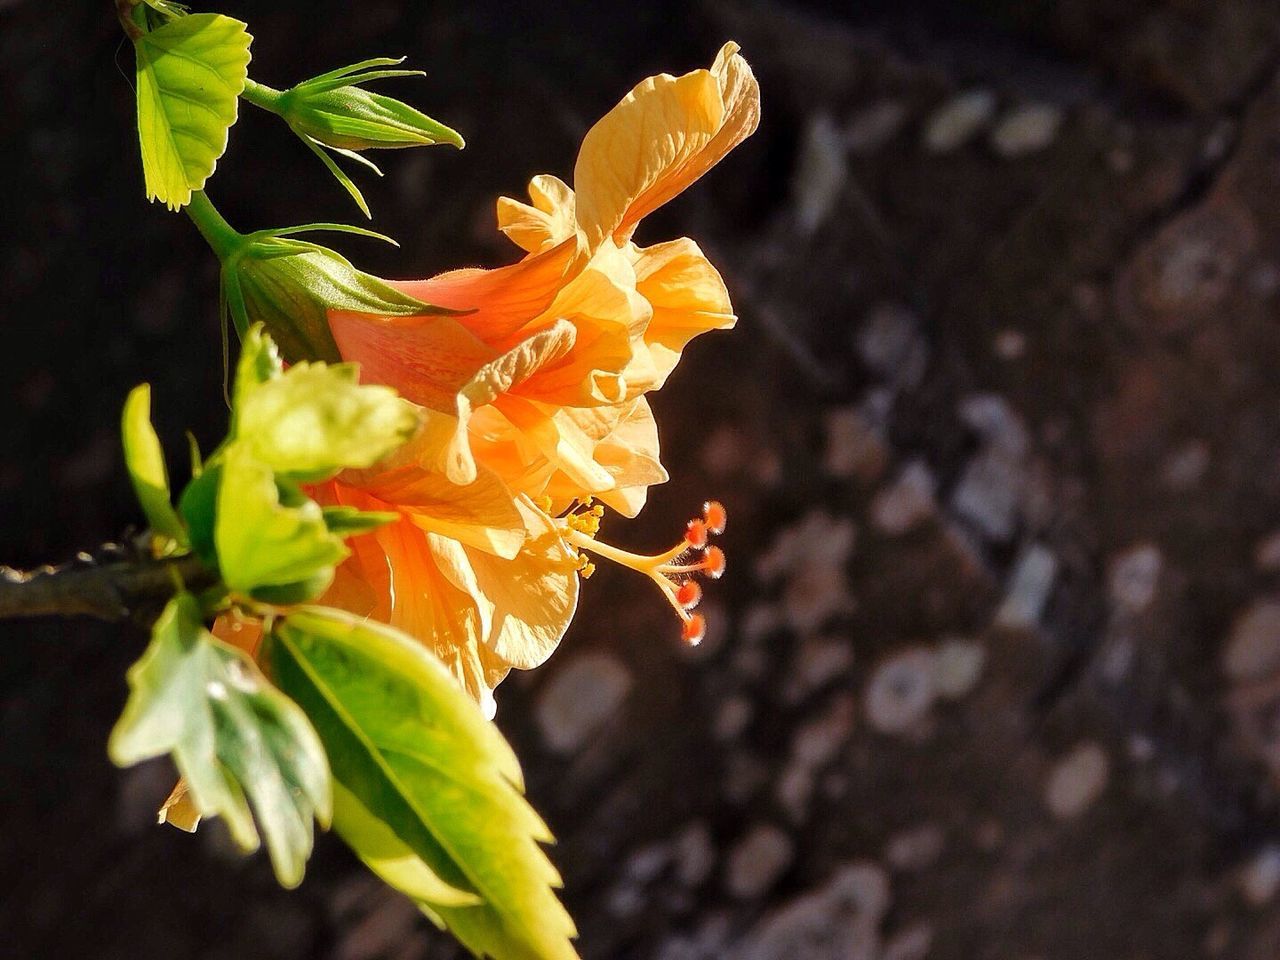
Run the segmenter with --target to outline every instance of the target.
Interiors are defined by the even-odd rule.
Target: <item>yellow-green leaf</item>
[[[174,211],[189,203],[192,191],[202,189],[227,145],[228,131],[237,119],[238,99],[245,85],[252,41],[244,23],[219,14],[194,14],[178,18],[135,38],[138,129],[148,199],[162,201]]]
[[[169,538],[183,546],[187,546],[187,533],[172,504],[167,471],[161,446],[150,419],[150,386],[142,383],[128,395],[122,418],[122,432],[125,462],[133,487],[152,531],[156,534]]]
[[[300,883],[313,843],[313,819],[327,825],[331,816],[330,777],[323,747],[301,709],[267,681],[247,654],[218,640],[204,628],[199,602],[187,592],[176,594],[155,624],[146,653],[128,672],[130,698],[108,741],[113,762],[123,766],[171,753],[201,816],[223,816],[236,842],[247,851],[258,849],[260,828],[279,881],[288,888]]]
[[[217,482],[216,511],[213,529],[217,560],[224,582],[232,591],[274,602],[301,602],[318,596],[333,579],[333,567],[348,555],[341,538],[329,532],[320,506],[294,488],[278,486],[270,466],[262,463],[242,441],[230,444],[222,454]],[[296,586],[297,591],[263,593],[264,589]]]
[[[336,782],[355,802],[341,796],[335,812],[334,828],[379,875],[415,898],[424,911],[447,926],[474,954],[501,960],[576,960],[574,925],[553,892],[561,880],[539,845],[552,839],[547,827],[523,798],[520,769],[510,747],[443,666],[417,642],[394,629],[335,610],[305,607],[278,621],[263,648],[281,687],[305,709],[326,747]]]
[[[263,463],[272,468],[278,476],[301,482],[319,482],[346,468],[368,468],[408,440],[419,426],[415,406],[399,398],[391,387],[358,384],[358,366],[303,362],[248,391],[236,386],[235,435]]]

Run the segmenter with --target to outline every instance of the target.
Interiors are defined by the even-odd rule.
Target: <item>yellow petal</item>
[[[657,374],[652,389],[661,387],[678,362],[685,346],[695,337],[707,331],[732,328],[736,321],[726,286],[718,273],[693,240],[686,238],[634,250],[638,292],[652,305],[652,318],[643,335]]]
[[[530,669],[543,663],[554,651],[570,622],[577,605],[578,583],[575,559],[565,546],[551,521],[523,497],[516,501],[530,531],[530,538],[515,560],[504,560],[469,549],[467,553],[481,594],[492,604],[492,627],[486,644],[500,660],[520,669]]]
[[[553,322],[550,326],[516,340],[500,355],[478,369],[461,390],[473,408],[491,403],[500,396],[510,392],[531,378],[542,368],[562,360],[574,350],[577,329],[570,323],[562,320]]]
[[[593,459],[595,441],[564,410],[516,397],[507,396],[500,399],[496,405],[503,414],[538,450],[557,469],[562,471],[580,494],[591,494],[610,489],[614,486],[613,477]]]
[[[668,481],[668,476],[659,459],[659,441],[657,425],[647,400],[641,398],[631,405],[612,430],[596,445],[595,458],[614,478],[616,489],[600,493],[600,499],[626,517],[635,517],[645,504],[648,487]]]
[[[666,481],[669,477],[660,462],[657,426],[647,400],[642,398],[614,407],[585,410],[564,410],[557,414],[557,423],[572,420],[580,437],[589,438],[593,461],[611,477],[610,488],[589,492],[627,517],[634,517],[644,505],[648,487]],[[577,480],[561,471],[550,478],[545,491],[556,504],[581,498],[583,492]]]
[[[382,473],[370,479],[363,487],[369,494],[404,513],[420,528],[508,558],[515,556],[527,536],[523,522],[512,501],[512,494],[498,476],[488,469],[480,468],[474,481],[464,486],[455,485],[439,474],[416,467],[408,467]]]
[[[471,695],[491,716],[493,707],[492,690],[509,670],[509,665],[503,664],[482,648],[485,620],[472,596],[454,585],[441,570],[430,547],[427,533],[405,519],[377,530],[374,535],[385,553],[386,565],[390,575],[391,609],[389,623],[423,642],[454,674]]]
[[[642,337],[652,313],[649,303],[636,291],[636,274],[628,256],[611,244],[604,244],[581,271],[559,293],[538,324],[551,319],[572,324],[576,332],[574,348],[554,363],[543,364],[517,392],[522,396],[548,404],[582,406],[617,403],[626,397],[629,387],[624,373],[632,362],[636,347],[644,348]]]
[[[506,197],[499,198],[497,205],[498,228],[521,248],[532,253],[552,247],[573,236],[576,232],[575,201],[573,190],[561,180],[551,175],[538,175],[531,180],[528,187],[531,205]]]
[[[159,810],[157,817],[158,823],[167,823],[190,834],[195,832],[201,820],[201,814],[191,797],[185,779],[180,777],[172,791]]]
[[[710,70],[696,70],[678,78],[663,74],[644,80],[590,130],[584,139],[574,173],[577,221],[592,251],[609,235],[621,242],[629,238],[639,220],[684,190],[757,128],[759,117],[759,92],[754,76],[732,41],[722,48]]]

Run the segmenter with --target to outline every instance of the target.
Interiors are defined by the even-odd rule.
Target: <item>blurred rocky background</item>
[[[645,224],[641,241],[695,235],[723,270],[742,318],[736,333],[701,339],[656,404],[672,479],[637,522],[607,528],[621,543],[660,549],[708,495],[728,505],[730,575],[709,593],[709,641],[687,652],[665,605],[637,577],[602,568],[554,661],[503,686],[498,717],[526,765],[533,799],[562,840],[555,850],[586,960],[1072,960],[1275,959],[1280,940],[1280,7],[1268,0],[1051,0],[561,3],[228,0],[218,8],[251,22],[255,77],[278,86],[367,56],[406,54],[430,75],[400,93],[465,134],[469,147],[388,155],[386,180],[361,184],[399,251],[357,240],[340,246],[368,269],[400,277],[513,256],[493,227],[493,201],[544,170],[569,178],[579,137],[639,78],[706,65],[724,38],[739,40],[765,91],[762,130],[709,178]],[[132,125],[131,62],[108,4],[0,0],[0,89],[4,90],[0,390],[0,560],[21,566],[71,557],[137,522],[118,455],[117,414],[129,386],[150,379],[162,437],[178,461],[188,426],[207,444],[224,430],[214,263],[187,221],[144,202]],[[0,627],[0,956],[229,960],[433,960],[458,954],[411,906],[367,876],[333,838],[323,839],[302,889],[279,891],[263,858],[240,859],[216,823],[192,837],[151,823],[172,776],[161,764],[121,773],[107,763],[104,743],[142,637],[87,623]],[[359,215],[280,123],[246,108],[210,191],[234,224],[249,228]]]

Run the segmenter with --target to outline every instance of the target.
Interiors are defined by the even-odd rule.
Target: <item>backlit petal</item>
[[[517,501],[531,533],[530,541],[515,559],[509,561],[467,550],[480,592],[492,605],[492,626],[487,645],[501,661],[521,669],[530,669],[543,663],[554,651],[568,626],[576,609],[578,586],[575,558],[568,551],[549,518],[523,499]]]
[[[704,332],[732,328],[736,321],[726,287],[718,272],[693,241],[686,238],[636,250],[635,266],[638,290],[652,306],[652,316],[644,338],[656,370],[655,389],[661,386],[679,361],[681,353],[690,340]]]
[[[710,70],[696,70],[677,78],[664,73],[641,82],[585,136],[574,173],[577,219],[591,250],[610,235],[620,242],[629,238],[639,220],[687,188],[755,129],[759,119],[759,93],[755,78],[732,41],[722,48]]]
[[[576,233],[575,202],[573,190],[561,180],[551,175],[538,175],[531,180],[528,187],[531,205],[502,196],[497,203],[497,216],[499,229],[521,248],[532,253],[553,247]]]

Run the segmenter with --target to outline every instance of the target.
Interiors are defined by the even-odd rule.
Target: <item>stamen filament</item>
[[[668,601],[683,621],[690,620],[690,614],[678,600],[673,584],[663,575],[666,559],[669,555],[682,553],[687,547],[682,545],[665,554],[654,556],[639,555],[598,541],[581,532],[570,528],[564,531],[564,539],[581,549],[590,551],[601,557],[645,574],[657,584]]]
[[[604,509],[588,500],[557,520],[558,532],[565,545],[577,550],[577,568],[584,581],[594,569],[587,552],[643,574],[657,585],[682,622],[682,639],[691,646],[700,643],[706,632],[705,614],[692,612],[702,599],[702,590],[694,578],[697,573],[716,580],[725,572],[725,556],[721,548],[710,544],[708,539],[724,529],[725,513],[723,506],[713,500],[704,505],[704,518],[688,521],[683,538],[669,550],[655,555],[643,555],[627,551],[595,539]]]
[[[635,570],[646,573],[668,563],[689,549],[688,545],[683,542],[665,553],[653,556],[648,556],[632,553],[599,541],[571,528],[563,530],[563,538],[581,549],[589,550],[599,556]]]

